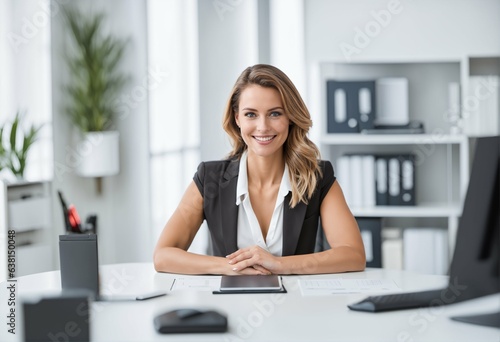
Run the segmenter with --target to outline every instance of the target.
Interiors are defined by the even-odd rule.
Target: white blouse
[[[286,163],[270,224],[266,239],[264,239],[259,223],[251,205],[248,189],[247,156],[247,152],[244,152],[240,160],[238,181],[236,195],[236,204],[239,208],[238,209],[237,244],[239,249],[251,246],[257,245],[276,256],[282,256],[283,232],[283,208],[285,196],[292,190],[289,178],[288,169]]]

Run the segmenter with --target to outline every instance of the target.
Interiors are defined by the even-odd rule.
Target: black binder
[[[415,200],[415,157],[411,154],[406,155],[402,155],[400,159],[401,169],[401,204],[410,206],[415,205],[416,201]]]
[[[365,249],[367,259],[366,264],[367,267],[373,267],[382,268],[382,240],[381,236],[382,224],[382,219],[378,217],[357,217],[356,219],[362,236],[369,237],[364,239]]]
[[[388,205],[388,159],[382,156],[376,156],[375,163],[376,181],[376,206],[384,206]]]
[[[388,205],[403,206],[413,206],[416,204],[415,195],[415,158],[413,154],[400,154],[398,155],[384,156],[387,160],[388,166]]]
[[[401,182],[401,164],[399,158],[401,157],[396,155],[393,156],[387,156],[388,172],[388,205],[402,205]]]
[[[358,133],[362,130],[374,128],[374,122],[376,114],[375,91],[375,80],[365,81],[345,81],[329,80],[327,83],[327,133]]]

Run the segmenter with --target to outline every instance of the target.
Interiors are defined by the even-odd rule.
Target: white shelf
[[[337,134],[326,134],[322,136],[321,143],[326,144],[349,145],[391,145],[395,144],[404,145],[410,145],[427,143],[438,144],[460,144],[467,141],[467,137],[463,135],[413,134],[396,134],[392,135],[358,134],[339,133]]]
[[[14,230],[18,233],[31,230],[42,229],[47,229],[51,226],[50,213],[50,201],[49,197],[35,197],[22,200],[14,200],[9,202],[8,206],[9,228]]]
[[[350,63],[340,60],[322,61],[311,68],[311,84],[315,85],[312,90],[316,103],[315,112],[322,113],[319,119],[322,128],[319,132],[320,149],[325,159],[330,159],[336,168],[336,161],[343,155],[358,154],[372,154],[413,153],[416,158],[416,206],[394,206],[350,207],[355,217],[373,217],[390,218],[388,224],[405,225],[399,218],[404,218],[417,226],[422,224],[441,226],[446,219],[449,237],[450,254],[453,251],[458,224],[469,179],[469,138],[464,134],[453,135],[448,133],[454,124],[448,116],[449,106],[449,83],[459,82],[461,86],[461,105],[463,105],[468,88],[468,80],[471,75],[487,73],[500,74],[496,61],[479,61],[465,56],[460,58],[433,58],[426,60],[381,59],[361,58]],[[412,85],[409,89],[409,114],[411,120],[425,123],[426,134],[376,134],[354,133],[327,133],[328,121],[328,100],[326,80],[362,80],[383,78],[384,77],[406,77]]]
[[[48,271],[54,269],[54,250],[52,215],[51,182],[21,182],[10,184],[5,184],[0,181],[0,215],[0,235],[0,240],[7,235],[7,231],[15,230],[16,262],[16,276]],[[7,276],[6,268],[7,260],[0,258],[0,280]]]
[[[451,216],[458,217],[461,213],[461,207],[458,205],[450,205],[443,203],[426,203],[416,206],[380,206],[360,208],[351,207],[351,210],[354,216],[359,217],[441,217],[446,218]]]

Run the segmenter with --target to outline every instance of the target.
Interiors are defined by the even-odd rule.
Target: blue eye
[[[255,113],[252,112],[248,112],[243,115],[250,118],[256,117]]]
[[[282,113],[277,111],[274,111],[270,113],[270,116],[273,117],[278,117],[282,115]]]

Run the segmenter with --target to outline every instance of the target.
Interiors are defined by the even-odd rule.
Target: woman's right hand
[[[265,268],[259,265],[254,265],[250,267],[248,267],[238,271],[233,270],[234,266],[230,264],[228,264],[227,271],[226,275],[270,275],[273,273],[271,272]]]

